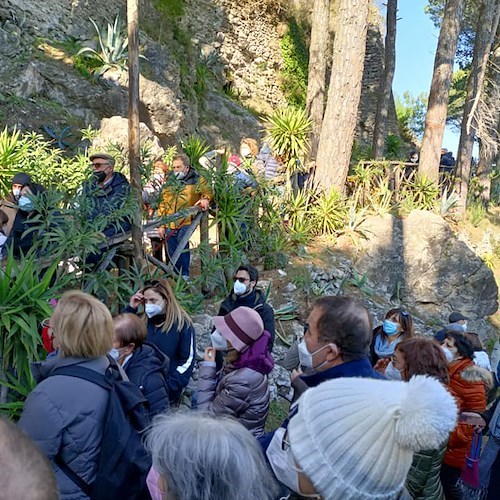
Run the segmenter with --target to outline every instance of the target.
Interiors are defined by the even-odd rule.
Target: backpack
[[[93,383],[109,391],[110,395],[106,411],[96,477],[92,484],[87,483],[65,464],[58,453],[54,461],[66,475],[70,479],[92,500],[115,500],[126,498],[132,500],[146,498],[150,498],[147,492],[146,477],[153,462],[144,447],[140,433],[149,425],[149,414],[148,403],[137,386],[127,380],[122,380],[118,367],[114,361],[103,375],[84,367],[74,365],[55,369],[50,375],[64,375],[83,379]]]

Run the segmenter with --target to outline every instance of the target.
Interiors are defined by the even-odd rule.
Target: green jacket
[[[440,473],[441,465],[447,446],[447,442],[444,442],[440,448],[435,450],[425,450],[414,454],[412,465],[407,475],[406,486],[408,491],[413,499],[424,500],[444,500],[444,495],[440,479]]]

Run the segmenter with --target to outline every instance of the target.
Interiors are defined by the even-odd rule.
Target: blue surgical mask
[[[28,197],[24,196],[21,196],[18,201],[18,205],[21,210],[28,211],[33,209],[32,201]]]
[[[383,323],[382,327],[385,334],[389,336],[393,336],[397,334],[398,332],[398,323],[396,323],[386,319]]]
[[[116,361],[118,362],[119,360],[122,356],[120,353],[120,349],[114,348],[112,348],[109,352],[108,354]]]

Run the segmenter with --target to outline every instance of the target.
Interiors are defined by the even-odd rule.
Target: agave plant
[[[28,153],[28,146],[19,131],[15,130],[11,135],[6,126],[0,134],[0,194],[2,197],[10,190],[12,178],[18,171],[22,169],[22,165],[25,160]]]
[[[313,221],[312,226],[316,234],[327,235],[335,235],[344,225],[348,209],[347,208],[345,200],[336,188],[331,188],[330,190],[320,195],[311,209],[311,213]]]
[[[271,146],[274,152],[281,157],[287,165],[289,174],[293,174],[301,164],[297,160],[303,157],[309,150],[309,143],[308,136],[311,129],[312,123],[308,118],[304,110],[291,107],[277,109],[266,121],[266,140]]]
[[[84,55],[92,59],[99,61],[100,65],[95,69],[94,73],[96,77],[101,76],[110,69],[117,69],[126,70],[128,59],[128,37],[123,36],[121,32],[121,24],[120,17],[116,16],[113,26],[108,22],[107,29],[107,35],[105,39],[97,25],[90,17],[90,19],[97,33],[99,42],[100,50],[99,52],[90,47],[85,47],[80,50],[77,55]]]
[[[191,164],[196,169],[198,168],[199,160],[202,156],[206,154],[210,149],[209,145],[207,144],[205,140],[201,138],[194,135],[190,135],[185,142],[182,142],[182,147],[186,155],[190,158]]]

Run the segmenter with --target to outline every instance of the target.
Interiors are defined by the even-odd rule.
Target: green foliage
[[[164,13],[168,16],[172,18],[176,18],[184,16],[184,0],[154,0],[153,4],[156,9],[160,12]]]
[[[316,234],[331,235],[335,235],[343,228],[347,212],[347,206],[346,201],[335,186],[328,191],[320,194],[311,209],[312,223],[313,230]]]
[[[187,156],[190,158],[191,164],[193,168],[198,169],[199,163],[200,158],[207,153],[210,149],[209,145],[207,144],[205,140],[193,134],[192,134],[186,139],[188,140],[182,142],[182,148]]]
[[[384,144],[384,154],[386,158],[392,160],[401,158],[402,150],[404,144],[400,137],[396,135],[392,134],[388,134],[385,139]]]
[[[122,35],[121,21],[118,15],[112,25],[108,23],[107,28],[107,36],[104,38],[96,23],[90,19],[97,33],[99,42],[100,50],[99,52],[89,47],[85,47],[80,50],[77,55],[82,55],[100,64],[93,72],[96,77],[101,76],[110,69],[119,69],[123,71],[127,69],[128,55],[128,37]]]
[[[425,121],[425,117],[427,109],[428,93],[422,93],[415,97],[409,92],[405,91],[401,97],[396,95],[395,103],[400,133],[404,140],[408,142],[413,142],[417,139],[422,139],[424,130]]]
[[[423,176],[417,175],[403,187],[403,201],[404,209],[409,209],[432,210],[436,208],[439,194],[439,187],[431,180]]]
[[[447,123],[452,125],[455,130],[459,131],[461,126],[464,106],[466,101],[467,89],[467,83],[470,71],[467,69],[459,69],[453,73],[452,81],[450,89],[447,116]]]
[[[309,143],[308,136],[312,125],[304,110],[291,107],[276,110],[265,122],[266,128],[266,140],[271,146],[274,152],[282,158],[287,166],[287,172],[289,176],[296,172],[299,165],[297,161],[302,158],[309,151]]]
[[[474,201],[467,206],[466,215],[467,220],[475,227],[478,227],[484,219],[486,215],[486,210],[481,202],[477,201]]]
[[[304,31],[294,18],[291,18],[288,23],[288,29],[281,41],[281,49],[283,60],[283,67],[281,77],[281,88],[288,103],[293,106],[301,107],[305,107],[307,91],[308,69],[308,51]]]

